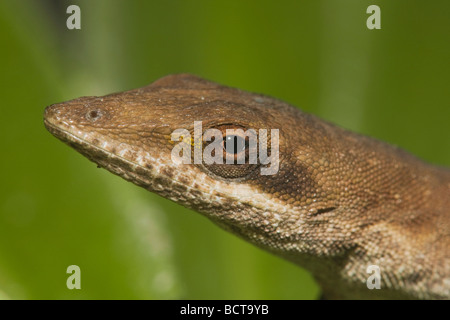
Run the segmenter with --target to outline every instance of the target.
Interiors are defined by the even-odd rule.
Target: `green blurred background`
[[[46,132],[41,119],[45,106],[84,95],[102,95],[143,86],[169,73],[189,72],[224,84],[275,96],[347,128],[397,144],[428,161],[448,166],[450,162],[450,1],[363,1],[316,1],[207,1],[58,0],[0,0],[1,117],[0,264],[0,298],[25,299],[316,299],[319,289],[306,271],[260,250],[223,231],[198,214],[132,185],[96,166]],[[366,9],[371,3],[381,6],[382,30],[368,30]],[[81,290],[68,290],[66,268],[73,263],[81,267]],[[66,9],[72,3],[81,7],[81,30],[68,30]]]

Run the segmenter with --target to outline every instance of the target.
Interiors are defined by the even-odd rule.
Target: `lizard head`
[[[202,213],[221,226],[259,245],[275,251],[292,249],[298,250],[299,238],[308,238],[308,227],[318,227],[308,223],[316,213],[331,211],[334,207],[334,196],[332,190],[332,180],[326,178],[326,173],[333,170],[327,157],[326,148],[320,149],[326,129],[315,122],[313,117],[281,101],[265,96],[227,87],[190,75],[181,74],[165,77],[143,88],[100,97],[84,97],[47,107],[44,116],[45,125],[51,133],[100,166],[121,177],[173,201]],[[197,149],[202,156],[213,141],[218,143],[210,154],[214,160],[224,159],[223,163],[195,159]],[[175,155],[188,154],[183,163],[174,160],[174,147],[190,147]],[[266,146],[268,157],[262,160],[260,146]],[[255,150],[258,158],[251,163],[250,158]],[[236,163],[240,155],[245,163]],[[184,133],[174,138],[175,131]],[[308,246],[309,241],[303,241],[302,246]],[[235,159],[230,163],[225,163],[228,158]]]

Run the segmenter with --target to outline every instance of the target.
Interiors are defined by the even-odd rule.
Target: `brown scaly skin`
[[[222,227],[259,246],[308,269],[318,281],[326,298],[396,299],[450,299],[450,262],[449,255],[450,233],[450,170],[430,165],[391,145],[347,131],[301,111],[281,101],[269,97],[219,85],[191,75],[174,75],[165,77],[143,88],[101,97],[84,97],[48,107],[45,111],[45,125],[50,132],[99,165],[133,183],[201,213]],[[257,129],[279,129],[280,163],[278,174],[263,176],[258,168],[237,179],[222,178],[236,165],[227,165],[215,170],[203,165],[173,163],[170,156],[174,143],[169,138],[174,129],[183,128],[193,131],[193,121],[203,121],[203,130],[210,128],[237,127]],[[381,290],[368,290],[365,280],[370,276],[365,269],[370,265],[379,265],[381,272]]]

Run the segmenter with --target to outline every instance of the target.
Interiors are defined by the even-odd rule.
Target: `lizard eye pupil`
[[[225,151],[229,154],[238,154],[248,148],[248,141],[242,137],[235,135],[227,135],[224,142],[224,147]]]

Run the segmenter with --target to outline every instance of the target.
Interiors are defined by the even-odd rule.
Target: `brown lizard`
[[[201,213],[225,229],[269,251],[309,270],[321,286],[324,298],[399,299],[450,299],[450,263],[449,254],[450,232],[450,171],[426,163],[398,148],[377,140],[345,130],[273,98],[220,85],[191,75],[183,74],[165,77],[143,88],[99,97],[85,97],[46,107],[44,123],[50,132],[100,166],[139,186]],[[260,162],[240,164],[175,163],[171,157],[175,143],[171,137],[174,130],[182,128],[194,132],[194,121],[202,121],[202,130],[217,128],[228,139],[226,129],[279,129],[278,146],[279,150],[278,171],[271,175],[263,175],[260,169],[269,166]],[[371,275],[366,269],[371,265],[379,266],[380,273],[380,289],[369,290],[366,281]],[[223,148],[223,156],[236,156],[241,150]],[[203,141],[202,150],[208,143]]]

